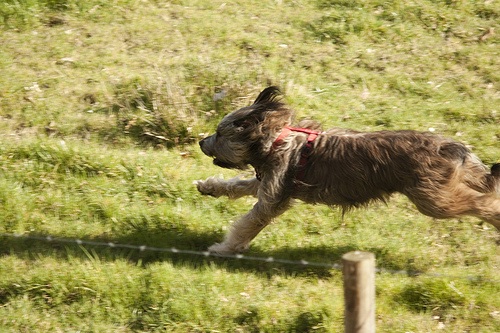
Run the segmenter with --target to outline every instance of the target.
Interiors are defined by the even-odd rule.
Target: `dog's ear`
[[[289,120],[291,113],[280,100],[281,92],[279,88],[274,85],[263,90],[259,95],[253,104],[249,107],[251,111],[250,111],[242,118],[238,119],[233,122],[234,126],[244,128],[248,128],[253,127],[262,122],[267,118],[269,123],[273,119],[277,120],[280,119],[287,119]],[[284,123],[286,121],[279,121],[280,123]]]
[[[270,86],[262,91],[256,99],[253,104],[253,105],[262,104],[269,102],[276,102],[282,94],[281,90],[276,86]]]

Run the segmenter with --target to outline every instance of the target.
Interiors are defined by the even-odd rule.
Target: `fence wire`
[[[269,263],[273,263],[302,266],[319,267],[338,270],[342,270],[343,265],[335,263],[327,263],[304,260],[293,260],[270,257],[262,257],[250,256],[239,254],[220,254],[207,251],[185,250],[173,247],[169,248],[161,248],[144,245],[139,245],[123,244],[111,242],[106,242],[92,241],[77,239],[60,238],[51,236],[38,236],[14,234],[0,233],[0,237],[30,240],[35,240],[52,243],[57,243],[72,244],[82,246],[106,247],[120,249],[127,249],[136,250],[142,252],[146,251],[167,253],[192,255],[196,256],[221,258],[237,260],[257,261]],[[465,280],[473,282],[486,282],[500,284],[500,280],[495,280],[478,277],[450,275],[446,274],[401,270],[393,270],[376,267],[375,270],[378,273],[387,273],[395,275],[404,275],[412,277],[417,276],[426,276],[438,278],[456,279]]]

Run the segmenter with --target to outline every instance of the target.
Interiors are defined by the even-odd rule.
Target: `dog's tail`
[[[500,195],[500,163],[495,163],[491,168],[490,174],[486,175],[486,179],[487,185],[491,190],[491,191]]]
[[[494,164],[491,168],[491,175],[495,177],[496,178],[500,178],[500,163],[498,163]]]

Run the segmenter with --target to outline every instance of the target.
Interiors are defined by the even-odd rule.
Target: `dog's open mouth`
[[[217,158],[215,158],[214,157],[213,164],[223,168],[234,169],[238,169],[242,170],[246,168],[246,166],[234,164],[232,163],[222,161]]]

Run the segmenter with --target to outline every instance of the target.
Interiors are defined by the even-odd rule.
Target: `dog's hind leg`
[[[478,158],[473,156],[466,160],[464,165],[465,167],[462,171],[463,183],[464,183],[471,188],[476,190],[482,193],[496,193],[500,195],[500,163],[494,164],[491,168],[491,170],[488,174],[486,168]]]
[[[468,187],[462,184],[458,186],[445,189],[442,188],[431,193],[428,191],[417,191],[406,194],[416,206],[420,212],[426,215],[437,218],[451,218],[466,215],[477,217],[493,225],[500,231],[500,197],[494,194],[484,194]]]
[[[244,196],[257,196],[258,189],[260,185],[260,181],[255,178],[247,179],[241,179],[238,177],[226,180],[213,176],[208,178],[204,181],[200,180],[196,182],[197,188],[200,193],[204,195],[210,195],[215,197],[226,196],[233,200]]]
[[[256,203],[250,212],[243,216],[231,226],[230,232],[226,235],[225,240],[221,243],[217,243],[208,248],[211,253],[212,252],[222,254],[231,254],[241,252],[248,249],[250,243],[258,234],[262,230],[272,221],[272,219],[280,215],[289,208],[289,200],[276,205],[269,206],[260,201]]]
[[[474,209],[470,215],[475,216],[493,225],[500,231],[500,198],[493,196],[494,195],[483,194],[474,199]]]
[[[469,201],[472,207],[470,214],[492,224],[500,231],[500,164],[494,164],[491,168],[490,173],[483,173],[479,160],[476,161],[472,160],[472,162],[467,163],[467,171],[473,171],[469,174],[473,176],[479,181],[480,186],[474,186],[474,183],[467,179],[467,176],[464,177],[464,183],[471,189],[462,192],[469,193],[471,200]]]

